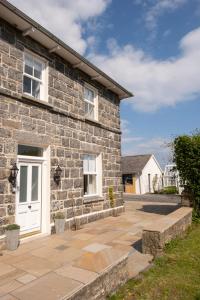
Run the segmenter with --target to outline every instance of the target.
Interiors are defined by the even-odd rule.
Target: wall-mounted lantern
[[[56,169],[55,170],[54,176],[54,180],[57,185],[59,185],[61,178],[62,169],[61,169],[59,165],[58,165]]]
[[[11,184],[13,188],[16,188],[16,182],[17,176],[19,169],[18,170],[17,166],[15,162],[10,170],[10,174],[8,178],[8,179]]]

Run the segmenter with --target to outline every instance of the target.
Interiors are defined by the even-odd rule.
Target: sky
[[[10,2],[48,29],[81,54],[87,58],[134,94],[133,98],[122,100],[121,105],[122,153],[124,155],[153,153],[163,165],[171,159],[170,149],[167,145],[179,134],[190,134],[200,127],[199,115],[200,109],[200,0],[70,0],[10,0]]]

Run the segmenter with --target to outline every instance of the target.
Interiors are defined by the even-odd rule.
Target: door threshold
[[[21,244],[34,240],[50,235],[47,233],[43,233],[40,231],[35,231],[33,232],[32,232],[20,235],[20,242]]]

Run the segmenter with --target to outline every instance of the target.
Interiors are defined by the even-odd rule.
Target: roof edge
[[[39,31],[47,36],[60,46],[62,47],[71,54],[75,56],[78,59],[84,64],[85,64],[107,80],[122,91],[124,94],[120,98],[120,95],[114,91],[111,91],[114,93],[119,95],[120,100],[134,96],[132,93],[122,86],[96,66],[87,59],[77,52],[72,48],[65,43],[60,39],[53,34],[51,32],[35,21],[19,9],[6,0],[0,0],[0,5],[2,5],[21,18]]]

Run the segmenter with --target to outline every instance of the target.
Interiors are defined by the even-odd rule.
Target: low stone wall
[[[67,219],[65,225],[65,230],[72,229],[75,225],[78,229],[82,226],[88,223],[96,221],[110,216],[116,216],[124,212],[125,211],[125,207],[123,206],[118,206],[118,207],[107,209],[102,211],[98,211],[83,215],[77,216],[76,216],[73,218]],[[52,233],[55,233],[55,227],[53,223],[52,226]]]
[[[143,253],[148,254],[155,256],[160,256],[163,252],[164,247],[166,243],[180,235],[191,225],[192,219],[192,208],[185,207],[181,207],[172,213],[168,215],[162,219],[147,227],[143,229],[142,240],[142,249]]]
[[[73,295],[65,297],[61,300],[81,300],[85,299],[94,300],[102,300],[107,299],[108,295],[113,293],[118,288],[125,283],[129,279],[129,275],[127,267],[128,256],[124,256],[121,260],[117,262],[99,275],[96,279],[91,282],[83,287],[81,287],[79,291],[75,292]]]
[[[181,197],[180,195],[176,195],[172,194],[171,195],[157,194],[149,194],[137,195],[125,193],[124,192],[123,197],[124,201],[136,201],[153,202],[170,203],[175,203],[180,204],[181,202]]]

